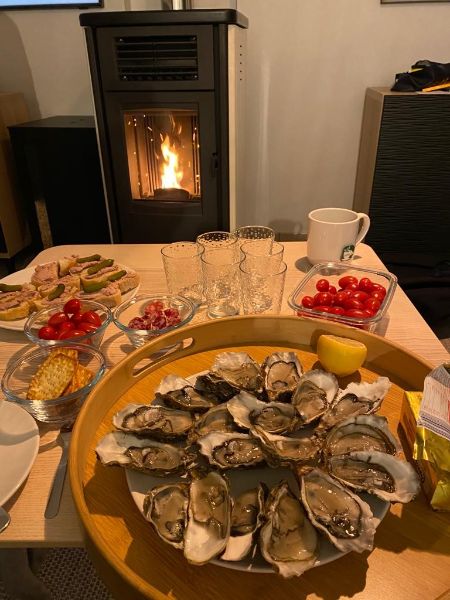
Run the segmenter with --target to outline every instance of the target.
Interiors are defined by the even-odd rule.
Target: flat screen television
[[[103,7],[103,0],[0,0],[0,11],[22,9],[41,9],[64,8],[76,8],[74,9],[83,8],[99,8]]]

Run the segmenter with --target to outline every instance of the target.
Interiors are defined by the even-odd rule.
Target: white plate
[[[4,504],[20,487],[28,475],[35,460],[39,447],[39,433],[37,425],[33,417],[18,405],[8,401],[0,402],[0,463],[2,473],[0,479],[0,507]]]
[[[11,285],[29,283],[35,270],[35,266],[31,266],[11,274],[0,280],[0,283],[3,283]],[[18,331],[22,331],[27,320],[27,318],[10,321],[6,321],[0,320],[0,328]],[[122,295],[122,303],[132,298],[139,291],[140,283],[137,287]],[[127,269],[127,266],[117,264],[117,266]]]

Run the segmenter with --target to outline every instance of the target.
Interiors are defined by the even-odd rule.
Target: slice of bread
[[[122,298],[121,293],[119,287],[116,283],[110,283],[100,290],[95,292],[87,293],[82,290],[75,295],[81,300],[93,300],[99,302],[103,304],[109,308],[113,308],[118,305],[122,302]]]
[[[36,265],[35,270],[31,278],[31,283],[38,287],[42,285],[46,284],[58,278],[59,276],[58,267],[58,263],[55,261],[40,265]]]
[[[88,289],[89,285],[109,281],[109,278],[119,272],[120,268],[116,265],[111,265],[100,270],[96,273],[90,274],[87,272],[83,272],[80,276],[81,284],[81,288]]]
[[[32,300],[35,310],[39,310],[60,304],[64,304],[68,300],[76,296],[78,289],[73,287],[66,286],[63,293],[57,297],[51,300],[48,299],[48,295],[39,297]]]
[[[139,285],[140,281],[140,277],[136,271],[130,269],[126,269],[126,273],[119,279],[115,281],[119,286],[121,293],[124,294],[129,291],[135,288]]]
[[[59,277],[63,277],[68,274],[69,274],[70,269],[78,263],[76,262],[78,257],[74,255],[69,257],[64,257],[58,260],[58,265]]]
[[[67,275],[52,282],[39,286],[38,290],[40,297],[47,297],[50,293],[54,291],[59,284],[63,284],[67,288],[72,288],[78,290],[80,289],[80,278],[75,275]]]
[[[24,285],[22,291],[10,292],[0,294],[0,320],[11,321],[26,318],[34,309],[33,299],[40,295],[34,290],[34,287]]]

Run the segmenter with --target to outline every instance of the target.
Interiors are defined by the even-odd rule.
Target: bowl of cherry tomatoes
[[[81,300],[74,298],[64,303],[42,309],[30,315],[24,327],[24,333],[30,341],[43,347],[57,345],[71,341],[81,344],[87,344],[99,348],[107,327],[112,321],[112,314],[109,308],[98,302],[91,300]]]
[[[169,332],[185,325],[190,322],[196,312],[196,308],[190,300],[182,296],[161,294],[157,295],[142,294],[132,298],[115,309],[113,313],[113,321],[120,330],[127,335],[133,347],[140,347],[155,337]]]
[[[298,316],[320,318],[336,321],[370,331],[374,331],[385,315],[394,293],[397,283],[397,277],[389,272],[337,263],[321,263],[314,266],[290,295],[288,302]]]

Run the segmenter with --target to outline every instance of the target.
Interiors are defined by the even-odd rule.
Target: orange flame
[[[161,149],[164,161],[161,177],[162,188],[181,188],[180,183],[183,177],[183,172],[179,166],[179,159],[174,145],[171,145],[169,136],[167,134],[164,140],[161,144]]]

